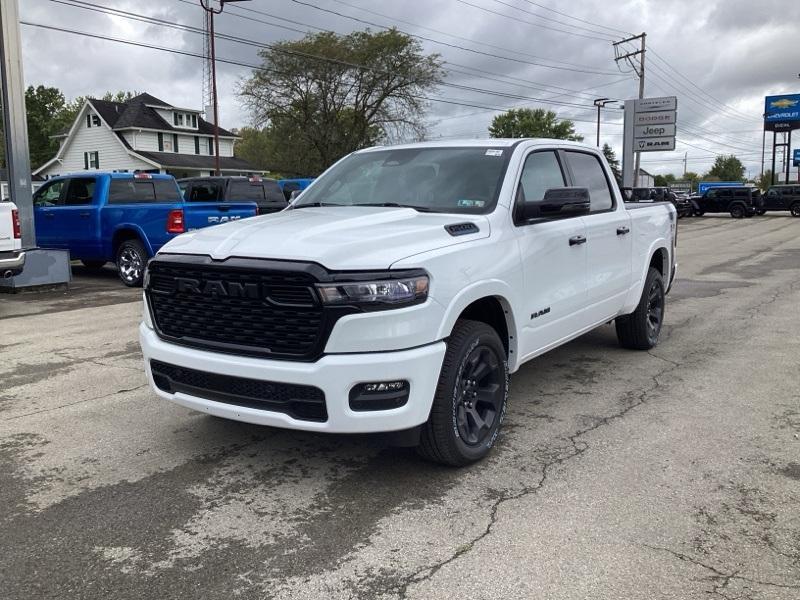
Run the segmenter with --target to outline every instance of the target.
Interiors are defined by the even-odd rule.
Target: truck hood
[[[294,260],[315,262],[333,270],[385,269],[401,259],[424,252],[488,237],[490,232],[488,218],[478,215],[461,215],[434,213],[423,213],[407,208],[371,207],[310,207],[301,209],[293,209],[198,230],[178,236],[163,247],[160,253],[174,253],[208,255],[217,260],[235,257]],[[453,235],[446,230],[445,226],[471,222],[479,228],[476,233]]]

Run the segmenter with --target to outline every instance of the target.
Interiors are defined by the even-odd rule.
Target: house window
[[[165,151],[164,150],[164,144],[163,133],[159,132],[158,133],[157,135],[158,139],[158,150],[161,152]]]
[[[197,128],[197,115],[193,114],[191,116],[191,124],[193,128]]]
[[[198,136],[194,136],[195,155],[196,154],[200,154],[200,137]]]
[[[99,151],[94,151],[92,152],[84,152],[84,167],[86,170],[99,168]]]
[[[176,126],[183,127],[184,125],[184,117],[183,113],[173,113],[174,125]]]
[[[174,152],[179,152],[178,138],[178,134],[173,134],[173,140]]]
[[[208,137],[207,140],[208,150],[208,154],[213,156],[214,154],[213,138]]]
[[[99,127],[101,123],[98,115],[87,113],[86,118],[87,128],[95,127]]]

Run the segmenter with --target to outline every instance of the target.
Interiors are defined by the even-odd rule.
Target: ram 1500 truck
[[[41,247],[69,249],[71,259],[80,259],[87,268],[99,268],[109,261],[117,264],[120,279],[126,286],[135,287],[141,286],[146,262],[168,241],[186,231],[252,216],[257,212],[256,203],[184,202],[176,181],[170,174],[82,172],[51,179],[34,193],[35,228],[38,243]]]
[[[625,206],[607,163],[596,148],[570,142],[536,139],[491,141],[438,142],[374,148],[353,153],[331,167],[282,212],[185,234],[169,242],[149,263],[144,291],[145,307],[140,336],[149,383],[160,397],[214,416],[279,427],[335,433],[393,432],[429,459],[461,466],[486,456],[496,439],[506,411],[510,375],[530,360],[612,320],[620,342],[626,348],[649,349],[657,343],[664,318],[665,296],[675,275],[676,213],[670,202]]]
[[[6,278],[19,274],[23,270],[26,256],[21,245],[21,232],[19,215],[16,205],[9,201],[0,202],[0,277]]]

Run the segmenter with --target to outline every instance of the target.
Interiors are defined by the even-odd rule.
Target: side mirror
[[[290,194],[289,198],[289,202],[295,201],[294,200],[298,197],[299,197],[302,192],[302,190],[293,190]]]
[[[536,218],[562,218],[590,213],[590,196],[587,188],[569,187],[565,188],[553,188],[546,191],[542,201],[522,204],[521,217],[525,220]]]

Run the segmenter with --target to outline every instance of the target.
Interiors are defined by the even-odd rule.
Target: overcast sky
[[[435,97],[451,102],[431,102],[427,117],[430,138],[482,137],[496,110],[520,106],[542,106],[555,110],[560,117],[575,119],[577,131],[593,144],[595,137],[593,98],[630,99],[638,94],[638,83],[629,66],[615,63],[611,41],[625,38],[625,32],[647,32],[646,96],[678,95],[678,151],[643,155],[643,167],[655,173],[682,173],[684,153],[688,153],[688,170],[702,173],[710,168],[716,153],[736,153],[754,177],[761,169],[761,117],[765,94],[800,92],[800,2],[789,0],[619,0],[615,2],[532,0],[256,0],[227,6],[217,21],[217,31],[265,43],[302,37],[304,31],[332,30],[341,33],[368,27],[391,26],[420,37],[426,52],[439,53],[447,63],[447,82],[493,92],[441,87]],[[202,108],[202,61],[196,58],[22,24],[25,79],[28,84],[57,86],[70,98],[116,90],[146,91],[174,105]],[[195,53],[202,52],[202,35],[79,8],[72,0],[20,0],[23,21],[103,35]],[[113,8],[196,27],[204,25],[199,0],[94,0],[78,3]],[[237,83],[249,74],[248,68],[219,63],[220,125],[230,128],[248,124],[249,116],[236,98]],[[219,40],[218,57],[246,64],[257,64],[257,47]],[[604,110],[601,141],[610,143],[621,156],[621,110]]]

